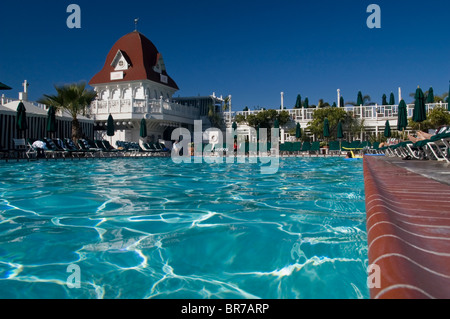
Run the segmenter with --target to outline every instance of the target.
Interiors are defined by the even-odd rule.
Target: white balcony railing
[[[91,111],[94,115],[137,114],[157,114],[178,116],[190,119],[195,119],[199,117],[200,112],[198,108],[191,106],[182,105],[165,100],[158,100],[154,99],[150,100],[140,99],[122,99],[120,100],[97,100],[92,103],[91,107]]]
[[[384,120],[392,118],[398,119],[398,105],[387,105],[389,106],[376,105],[372,106],[347,106],[343,108],[348,112],[352,112],[355,117],[368,120]],[[302,108],[303,109],[290,109],[284,110],[288,112],[293,120],[299,122],[308,122],[312,120],[314,112],[317,108],[310,108],[306,109]],[[234,122],[236,115],[242,115],[246,119],[251,114],[255,115],[262,111],[259,110],[252,111],[244,111],[232,112],[232,119]],[[426,104],[427,113],[436,107],[442,107],[448,110],[448,103],[435,103],[433,104]],[[408,104],[407,109],[409,119],[413,116],[414,104]],[[230,115],[227,111],[224,115],[227,122],[229,121]],[[277,112],[281,112],[282,110],[277,110]]]

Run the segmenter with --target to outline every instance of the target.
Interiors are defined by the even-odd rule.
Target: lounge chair
[[[9,157],[9,150],[7,149],[5,149],[0,146],[0,154],[4,155],[1,157],[4,159],[8,159]]]
[[[437,131],[437,135],[432,136],[429,140],[426,141],[429,149],[432,153],[435,159],[439,161],[443,161],[450,162],[450,158],[449,154],[450,148],[450,127],[445,127]]]
[[[27,147],[25,139],[13,139],[13,141],[14,147],[12,151],[16,156],[15,156],[17,159],[26,157]]]
[[[95,154],[100,154],[100,156],[102,156],[101,151],[101,149],[99,149],[94,145],[87,140],[83,139],[79,139],[81,140],[78,140],[78,147],[87,154],[89,154],[93,157],[95,157]]]
[[[319,155],[320,151],[320,142],[318,141],[314,142],[311,145],[310,153],[314,153],[318,155]]]
[[[309,142],[304,142],[302,146],[301,151],[303,153],[308,153],[309,155],[309,151],[311,150],[311,143]]]
[[[293,151],[295,154],[299,154],[301,150],[302,146],[302,143],[300,142],[294,142],[293,145]]]
[[[70,146],[67,141],[59,138],[55,138],[57,139],[54,139],[55,144],[57,145],[66,152],[66,154],[70,155],[73,159],[73,157],[77,157],[79,158],[81,154],[84,154],[84,152],[83,152],[76,147],[72,142]]]
[[[332,154],[340,154],[341,152],[340,142],[338,141],[330,141],[329,144],[329,153]]]

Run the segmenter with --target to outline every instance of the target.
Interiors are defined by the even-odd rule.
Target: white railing
[[[374,105],[372,106],[345,106],[344,109],[348,112],[352,112],[355,117],[368,120],[376,120],[397,119],[398,115],[398,105]],[[290,109],[284,110],[288,112],[293,120],[297,122],[308,122],[312,120],[314,111],[318,108],[310,108],[306,109],[302,108],[303,109]],[[244,111],[232,112],[232,121],[234,121],[237,115],[242,115],[246,119],[251,114],[255,115],[262,111],[260,110],[255,110],[251,111]],[[435,103],[431,104],[426,104],[427,113],[437,107],[448,109],[448,103]],[[407,109],[408,117],[413,117],[414,104],[408,104]],[[229,122],[230,116],[229,112],[224,113],[224,117],[227,123]],[[280,113],[282,110],[276,110]]]
[[[122,99],[120,100],[97,100],[92,103],[91,108],[91,112],[95,115],[124,114],[157,114],[178,116],[191,119],[199,118],[200,112],[198,108],[191,106],[187,106],[175,103],[168,100],[156,99],[147,100],[143,99]]]

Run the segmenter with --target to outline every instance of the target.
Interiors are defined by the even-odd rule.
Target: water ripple
[[[0,166],[2,177],[0,185],[0,298],[276,298],[369,298],[366,284],[367,242],[362,164],[339,159],[287,158],[280,161],[280,172],[275,175],[260,175],[259,164],[174,164],[168,159],[115,159],[102,161],[14,163]],[[81,271],[81,289],[69,289],[67,285],[67,266],[77,264]]]

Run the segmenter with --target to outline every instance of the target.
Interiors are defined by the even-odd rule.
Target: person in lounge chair
[[[408,138],[411,142],[416,143],[420,141],[427,140],[429,140],[433,135],[426,133],[422,131],[417,131],[416,136],[418,137],[416,137],[409,135],[408,134]]]
[[[32,144],[32,148],[36,150],[37,152],[37,157],[40,158],[44,158],[45,156],[45,150],[49,150],[48,149],[46,145],[47,144],[42,141],[38,140]]]

